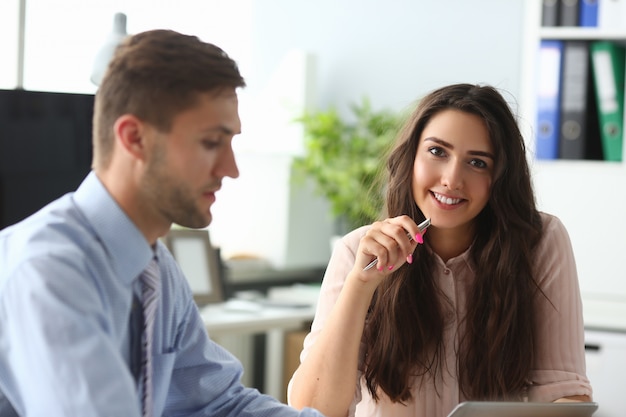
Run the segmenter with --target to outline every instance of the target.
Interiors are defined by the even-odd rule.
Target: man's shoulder
[[[55,251],[59,249],[70,250],[74,248],[78,251],[85,246],[85,236],[89,227],[79,212],[73,204],[71,194],[67,194],[50,203],[23,220],[0,231],[0,258],[5,266],[10,262],[15,262],[21,259],[32,258]]]

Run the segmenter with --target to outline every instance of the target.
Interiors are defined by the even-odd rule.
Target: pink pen
[[[428,218],[418,225],[418,229],[420,234],[424,234],[422,233],[431,225],[431,221],[430,218]],[[378,261],[377,257],[362,269],[366,271],[372,268]],[[412,237],[411,234],[407,232],[407,237],[408,235],[409,239],[413,239],[413,235]]]

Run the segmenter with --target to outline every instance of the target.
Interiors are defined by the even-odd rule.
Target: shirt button
[[[451,269],[445,268],[443,271],[443,272],[445,275],[449,275],[451,271],[449,270]]]

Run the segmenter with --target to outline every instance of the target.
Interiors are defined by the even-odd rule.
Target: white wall
[[[194,35],[217,44],[226,50],[244,66],[248,57],[251,0],[222,1],[218,0],[0,0],[0,88],[13,88],[17,87],[18,24],[20,3],[25,5],[23,88],[28,90],[85,93],[92,93],[97,90],[90,80],[93,60],[112,29],[114,13],[120,12],[127,15],[127,29],[130,34],[155,28],[171,29]]]
[[[255,71],[249,75],[250,90],[264,84],[283,55],[293,48],[302,48],[317,57],[319,71],[317,79],[318,91],[318,103],[322,108],[333,104],[342,105],[368,94],[375,106],[402,108],[429,90],[452,82],[487,82],[507,90],[517,97],[519,90],[523,16],[523,0],[477,0],[471,1],[461,0],[319,0],[315,1],[293,0],[258,0],[253,2],[251,64]]]
[[[259,124],[260,119],[268,118],[275,121],[276,98],[268,93],[267,85],[294,83],[284,72],[284,61],[296,51],[310,55],[314,63],[313,71],[301,76],[312,77],[307,95],[301,102],[320,108],[335,106],[345,112],[349,104],[368,96],[374,107],[401,110],[432,89],[454,82],[487,83],[500,87],[516,108],[519,94],[524,1],[476,0],[471,2],[464,0],[340,0],[252,0],[250,52],[244,72],[247,82],[242,112],[244,135],[239,139],[241,178],[227,184],[215,207],[215,221],[210,228],[214,240],[221,245],[226,256],[240,252],[268,257],[276,267],[325,265],[329,255],[328,241],[333,229],[333,221],[323,209],[324,203],[289,182],[290,155],[297,154],[295,142],[302,140],[298,135],[276,137],[285,134],[283,125],[268,130]],[[280,145],[279,156],[267,151],[268,144],[292,143],[293,147]],[[260,164],[266,168],[261,172],[257,168]],[[294,84],[286,90],[299,88]]]
[[[301,138],[297,133],[280,125],[288,122],[289,114],[274,118],[277,101],[267,105],[276,85],[286,84],[285,90],[303,88],[293,79],[285,79],[284,61],[296,51],[307,54],[315,64],[312,72],[295,74],[295,78],[312,77],[305,96],[295,91],[299,104],[323,108],[333,105],[345,111],[348,104],[368,95],[375,108],[403,109],[431,89],[454,82],[489,83],[502,89],[513,102],[520,98],[521,54],[525,0],[339,0],[238,0],[234,2],[183,0],[113,0],[105,5],[97,0],[28,0],[29,29],[51,23],[58,28],[79,30],[82,38],[104,39],[109,30],[113,13],[118,10],[128,13],[128,33],[159,27],[191,33],[221,46],[239,62],[248,85],[241,97],[244,135],[237,139],[241,177],[233,182],[227,181],[215,207],[215,223],[211,226],[214,242],[222,246],[225,254],[245,252],[270,257],[277,266],[305,266],[309,263],[324,265],[329,255],[327,240],[333,229],[332,221],[324,210],[325,204],[290,182],[290,158],[296,154]],[[92,56],[75,42],[63,41],[58,29],[27,35],[26,88],[73,91],[94,87],[63,83],[66,78],[86,83]],[[36,73],[44,68],[35,60],[48,49],[43,39],[55,39],[53,50],[65,58],[54,61],[64,75],[37,82]],[[11,59],[0,80],[11,89],[14,76],[14,39],[9,36],[0,45],[0,52]],[[2,1],[3,17],[16,14],[17,0]],[[69,58],[72,51],[79,49],[84,68]],[[293,230],[293,224],[300,224],[301,233]],[[72,11],[80,12],[80,19],[72,15]],[[12,25],[3,25],[10,33]],[[142,12],[150,6],[150,13]]]

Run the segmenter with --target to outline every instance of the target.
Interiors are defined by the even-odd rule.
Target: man
[[[93,170],[76,191],[49,204],[30,218],[0,231],[0,416],[162,416],[320,416],[314,409],[298,411],[239,383],[243,368],[235,358],[209,339],[189,288],[178,266],[158,238],[166,234],[173,223],[193,228],[206,227],[211,221],[211,208],[223,178],[239,176],[231,144],[234,136],[241,130],[236,89],[245,85],[235,63],[220,49],[194,37],[158,29],[130,37],[117,49],[95,98]],[[157,303],[141,311],[142,292],[151,293]],[[154,258],[158,264],[152,273],[142,273]]]

